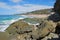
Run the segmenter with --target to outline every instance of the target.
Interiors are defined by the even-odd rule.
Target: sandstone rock
[[[14,34],[18,33],[18,34],[31,32],[34,28],[33,29],[34,26],[33,25],[29,25],[29,24],[23,21],[18,21],[14,23],[9,26],[6,30],[8,32],[10,33],[8,34]]]
[[[40,28],[38,26],[38,29],[34,30],[33,29],[31,36],[32,34],[33,39],[37,39],[35,40],[40,39],[48,35],[50,32],[55,32],[55,31],[56,24],[52,21],[44,21],[43,24],[42,22],[40,26],[39,24]],[[53,31],[53,30],[54,30],[54,31]]]
[[[48,38],[46,37],[42,39],[40,40],[48,40]]]
[[[40,25],[42,25],[40,29],[39,28],[39,33],[40,37],[43,37],[47,35],[48,33],[53,32],[54,29],[55,31],[56,24],[54,22],[50,21],[45,21]]]
[[[58,35],[54,33],[50,33],[49,35],[42,39],[42,40],[46,40],[50,39],[50,40],[54,38],[59,38],[59,36]]]
[[[29,25],[29,24],[23,21],[18,21],[10,25],[8,29],[6,29],[6,33],[7,31],[11,36],[14,35],[19,34],[19,36],[17,38],[20,40],[35,40],[40,39],[46,36],[51,32],[56,32],[52,30],[55,30],[56,24],[52,21],[44,20],[46,21],[41,22],[40,26],[39,24],[37,28],[38,29],[34,29],[34,26],[33,25]],[[15,37],[14,37],[11,39],[15,39]]]
[[[30,40],[30,35],[25,34],[21,34],[17,36],[19,40]]]
[[[33,30],[31,35],[32,35],[33,40],[34,39],[38,39],[39,37],[39,35],[38,32],[39,34],[38,30]]]

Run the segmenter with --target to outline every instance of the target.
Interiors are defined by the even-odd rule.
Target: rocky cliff
[[[53,9],[55,13],[54,14],[49,16],[48,19],[51,20],[55,22],[59,22],[60,20],[60,0],[56,0],[55,5],[54,3],[54,8]]]
[[[53,9],[56,13],[60,14],[60,0],[56,0],[55,4],[54,5],[54,9]]]

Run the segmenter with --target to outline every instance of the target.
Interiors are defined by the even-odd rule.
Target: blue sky
[[[55,0],[0,0],[0,15],[8,15],[15,14],[24,13],[37,10],[43,9],[52,8],[55,2]]]

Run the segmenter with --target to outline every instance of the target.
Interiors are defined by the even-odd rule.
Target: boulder
[[[54,22],[50,21],[43,21],[45,22],[41,23],[41,25],[39,25],[38,29],[32,31],[32,35],[31,33],[33,39],[39,39],[39,40],[43,38],[48,35],[50,34],[48,33],[55,32],[55,30],[56,24]],[[40,28],[39,29],[39,27],[40,27]]]
[[[34,26],[33,25],[29,25],[29,24],[23,21],[18,21],[13,23],[6,29],[6,33],[7,32],[10,34],[14,34],[12,35],[16,34],[20,34],[27,33],[31,32],[34,28],[33,29]]]
[[[58,35],[54,33],[50,33],[50,34],[42,39],[40,40],[49,40],[47,39],[51,40],[55,38],[58,39],[60,37]]]
[[[39,34],[40,37],[44,37],[50,33],[50,32],[54,32],[56,25],[53,21],[44,21],[40,26],[42,27],[38,30]]]

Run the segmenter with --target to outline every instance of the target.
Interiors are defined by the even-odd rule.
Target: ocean
[[[22,19],[27,18],[27,16],[21,15],[0,15],[0,32],[4,32],[5,29],[9,27],[8,26],[14,22],[19,20]]]

